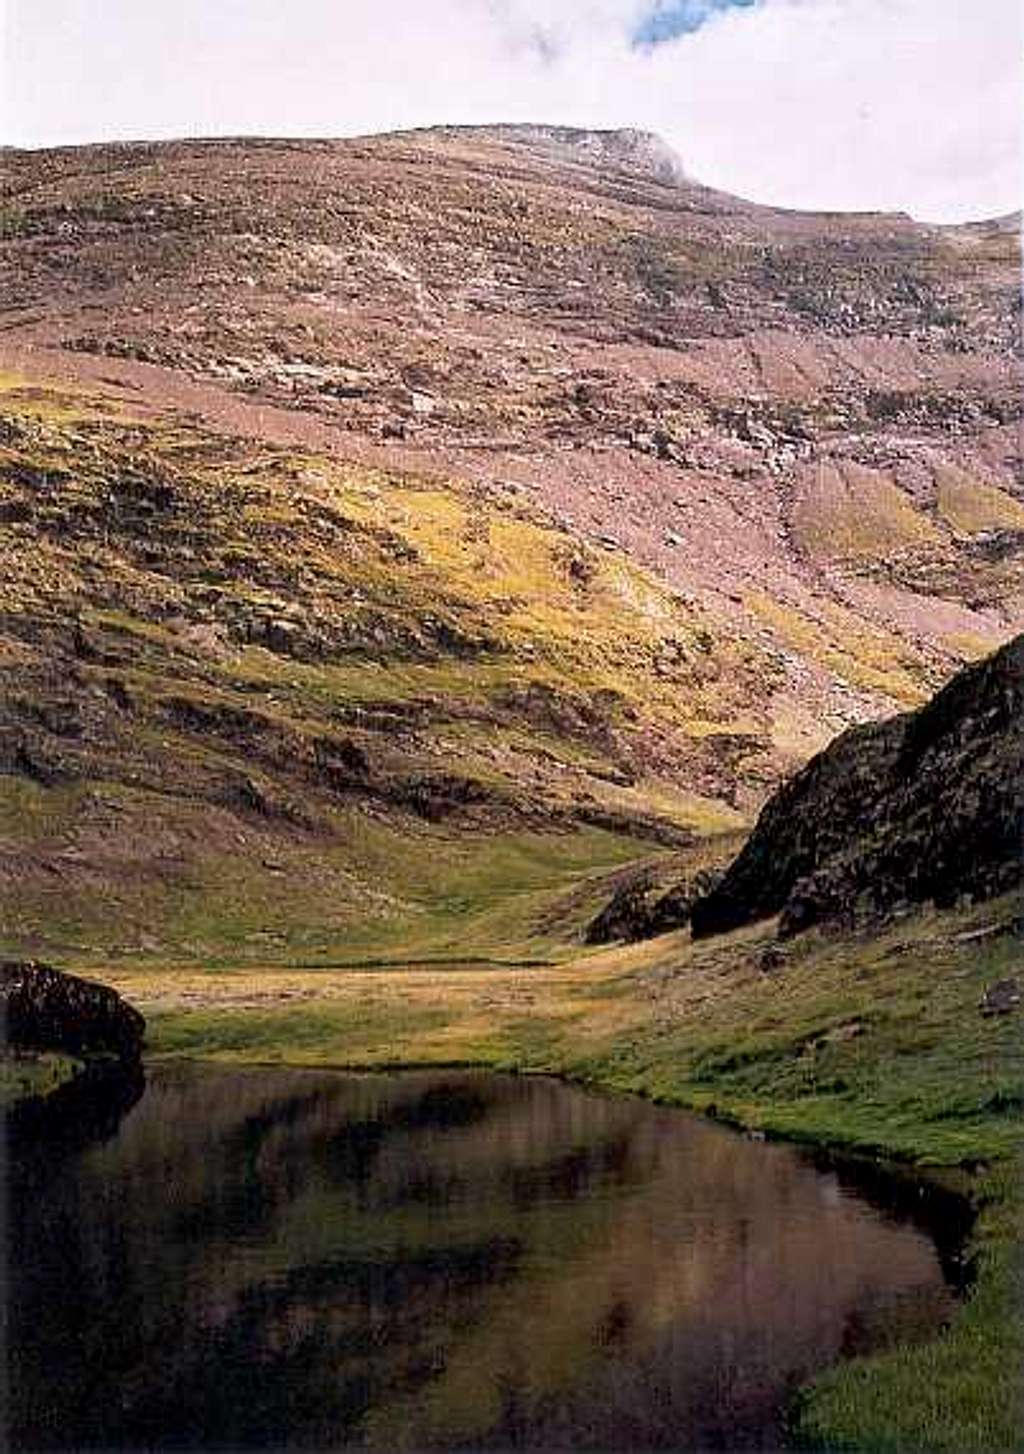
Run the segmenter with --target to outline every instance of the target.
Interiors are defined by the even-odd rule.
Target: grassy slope
[[[618,556],[588,548],[511,496],[213,437],[171,418],[127,418],[103,400],[5,380],[0,448],[0,538],[8,584],[0,610],[0,653],[9,685],[0,708],[0,948],[85,965],[112,952],[156,961],[347,960],[402,954],[521,956],[537,921],[573,882],[656,850],[659,842],[735,828],[742,819],[730,805],[745,741],[755,757],[763,741],[747,707],[773,669],[756,649],[731,642],[677,596]]]
[[[82,1062],[61,1054],[28,1052],[17,1056],[0,1055],[0,1108],[26,1098],[44,1097],[74,1078],[82,1069]]]
[[[193,804],[167,805],[153,803],[149,823],[165,820],[168,832],[194,843],[184,875],[174,864],[166,878],[133,876],[129,850],[121,878],[118,858],[83,878],[78,891],[62,899],[59,883],[35,882],[6,901],[2,916],[6,951],[56,955],[64,967],[88,973],[113,957],[161,968],[195,964],[229,966],[252,961],[307,965],[486,957],[498,961],[566,955],[576,923],[597,912],[606,896],[606,875],[637,856],[641,843],[596,829],[557,834],[525,831],[460,837],[429,825],[411,823],[406,831],[351,813],[337,816],[336,835],[324,842],[270,838],[249,829],[237,858],[222,843],[204,844],[207,816]],[[82,828],[75,792],[69,805],[61,792],[0,779],[0,824],[23,842],[35,820],[46,845],[78,841]],[[366,894],[369,911],[360,917],[355,897]],[[117,787],[99,785],[106,797],[118,800]],[[571,917],[559,909],[572,892]],[[124,914],[111,934],[111,913]]]
[[[968,1189],[978,1205],[975,1290],[949,1331],[933,1343],[846,1364],[807,1390],[798,1411],[799,1436],[832,1447],[933,1450],[1019,1448],[1022,1431],[1014,1386],[1024,1346],[1017,1312],[1018,1276],[1020,1108],[1024,1101],[1024,1053],[1015,1016],[984,1018],[977,1007],[983,987],[1020,965],[1020,942],[1013,932],[969,938],[979,927],[1010,926],[1019,905],[1008,900],[969,910],[925,913],[853,942],[810,934],[786,947],[783,963],[765,970],[761,956],[776,949],[770,924],[697,945],[679,935],[554,966],[305,972],[269,969],[171,974],[124,968],[103,975],[148,1012],[152,1052],[233,1061],[373,1067],[461,1062],[558,1074],[707,1111],[770,1132],[922,1165]]]

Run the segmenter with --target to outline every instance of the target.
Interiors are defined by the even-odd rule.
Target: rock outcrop
[[[64,973],[46,965],[22,961],[0,962],[0,1014],[2,1018],[4,1047],[20,1051],[58,1051],[78,1057],[113,1056],[126,1065],[135,1065],[140,1058],[145,1028],[144,1018],[113,989]]]
[[[585,942],[593,946],[617,942],[638,942],[688,925],[694,904],[711,892],[723,875],[718,868],[704,868],[668,888],[653,873],[640,873],[620,886],[608,903],[588,925],[585,934]]]
[[[607,172],[617,170],[666,184],[683,184],[689,180],[681,158],[659,135],[632,128],[604,130],[533,124],[501,124],[492,126],[440,128],[441,134],[457,137],[461,135],[515,144],[541,154],[547,153],[554,161],[595,167]]]
[[[911,903],[951,904],[963,897],[984,900],[1024,882],[1024,635],[990,657],[962,671],[921,710],[847,731],[768,801],[748,842],[717,888],[693,908],[692,925],[696,937],[718,933],[779,913],[781,935],[792,935],[822,921],[854,922]]]

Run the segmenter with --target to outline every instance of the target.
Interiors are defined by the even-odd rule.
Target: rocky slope
[[[584,938],[588,944],[608,944],[616,942],[638,942],[684,927],[689,923],[694,906],[712,890],[720,874],[713,870],[697,870],[689,880],[675,881],[666,888],[642,875],[617,891],[609,902],[587,927]]]
[[[511,485],[529,494],[583,538],[623,550],[777,658],[763,725],[778,776],[847,724],[922,700],[959,662],[992,648],[1023,623],[1021,551],[1024,505],[1019,434],[1018,239],[1000,223],[941,229],[896,216],[803,215],[754,206],[685,181],[649,137],[540,127],[450,128],[345,142],[197,142],[3,153],[1,323],[7,356],[34,370],[117,380],[124,397],[180,406],[232,430],[325,446],[344,455],[453,473],[490,491]]]
[[[757,207],[692,184],[656,137],[522,126],[446,129],[346,142],[192,142],[0,153],[0,327],[7,375],[0,381],[0,531],[9,586],[0,607],[0,652],[10,686],[0,705],[0,940],[15,953],[147,953],[166,959],[518,947],[556,920],[558,897],[584,876],[568,926],[576,933],[601,902],[589,878],[639,854],[743,826],[774,786],[845,726],[916,704],[958,666],[1024,626],[1024,469],[1020,452],[1016,236],[1001,224],[939,230],[892,216],[806,216]]]
[[[897,718],[850,730],[816,758],[766,804],[751,837],[719,885],[692,909],[694,936],[705,936],[781,912],[780,933],[788,936],[822,921],[847,923],[904,905],[931,902],[945,908],[961,900],[986,900],[1024,884],[1024,635],[986,660],[964,670],[925,707]]]

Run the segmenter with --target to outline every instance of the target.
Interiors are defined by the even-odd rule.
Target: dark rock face
[[[693,908],[692,925],[695,936],[713,935],[780,912],[780,934],[790,936],[824,920],[850,921],[883,913],[902,904],[930,902],[948,906],[965,895],[981,901],[1024,883],[1024,635],[984,661],[963,670],[921,710],[845,733],[768,801],[747,844],[716,889]]]
[[[45,965],[19,961],[0,962],[0,1012],[3,1024],[3,1044],[16,1050],[59,1051],[78,1056],[111,1055],[125,1064],[135,1064],[140,1058],[145,1026],[144,1018],[112,989],[53,969]]]
[[[722,876],[722,870],[709,868],[698,871],[689,878],[667,889],[652,876],[646,875],[622,884],[605,907],[589,924],[584,937],[586,943],[596,945],[619,941],[634,942],[643,940],[684,927],[689,922],[693,904],[711,892]]]

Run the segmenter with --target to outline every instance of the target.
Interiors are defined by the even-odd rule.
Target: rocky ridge
[[[718,933],[779,913],[781,936],[791,936],[819,923],[849,925],[909,905],[933,903],[941,907],[999,896],[1024,884],[1024,635],[992,656],[962,671],[921,710],[851,730],[814,759],[767,803],[746,845],[717,887],[692,908],[692,928],[696,938]]]
[[[462,139],[485,144],[497,142],[518,145],[533,153],[550,156],[553,162],[616,171],[661,183],[683,185],[689,181],[682,158],[657,134],[631,128],[604,130],[534,124],[508,123],[488,126],[461,126],[428,128],[418,134],[431,140],[437,138]],[[417,132],[405,133],[415,140]]]

